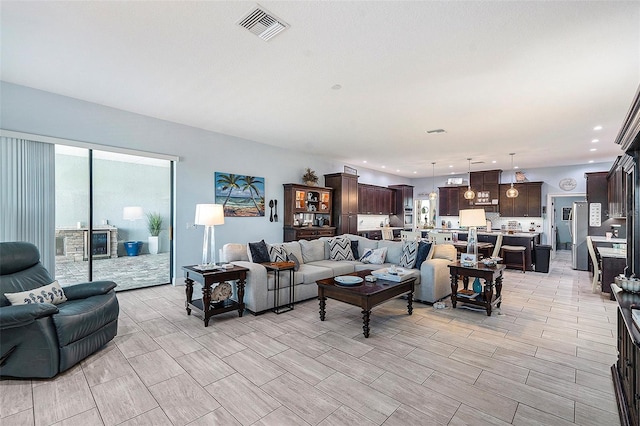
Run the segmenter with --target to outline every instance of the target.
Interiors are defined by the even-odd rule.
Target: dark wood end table
[[[186,289],[186,301],[185,305],[188,316],[193,310],[203,315],[205,327],[207,327],[211,317],[215,315],[236,310],[238,311],[239,317],[242,317],[245,306],[244,303],[244,287],[248,270],[247,268],[234,265],[233,267],[225,270],[199,270],[196,265],[182,267],[185,273]],[[236,280],[237,292],[237,301],[230,298],[224,301],[218,306],[212,306],[211,299],[212,286],[216,283],[220,283]],[[193,288],[194,280],[202,284],[202,299],[192,300],[193,294]]]
[[[403,294],[408,293],[408,314],[411,315],[413,310],[412,306],[415,278],[409,278],[401,282],[396,282],[380,279],[374,282],[368,282],[365,280],[360,284],[353,286],[343,286],[337,283],[334,278],[330,278],[317,281],[320,310],[320,320],[324,322],[325,318],[326,299],[329,298],[362,308],[363,322],[363,333],[365,338],[369,338],[370,330],[369,324],[370,320],[371,309],[375,306]],[[364,277],[371,274],[372,270],[364,270],[345,275],[359,276],[364,279]]]
[[[267,272],[272,271],[274,272],[275,285],[274,306],[273,312],[280,314],[294,309],[294,297],[295,293],[294,278],[294,274],[295,262],[268,262],[262,264],[267,270]],[[289,271],[290,282],[289,293],[289,300],[288,304],[281,306],[280,303],[280,271]]]
[[[491,316],[492,306],[500,307],[501,303],[501,296],[503,273],[506,267],[502,264],[498,264],[493,267],[488,267],[481,263],[471,267],[463,266],[459,261],[450,265],[449,266],[451,278],[451,299],[453,308],[455,309],[458,301],[468,304],[484,307],[487,313],[487,316]],[[469,282],[469,277],[476,277],[484,279],[484,283],[481,300],[470,299],[457,296],[458,290],[458,279],[461,275],[463,279],[464,290],[468,290]],[[495,295],[493,291],[494,285],[496,290]]]

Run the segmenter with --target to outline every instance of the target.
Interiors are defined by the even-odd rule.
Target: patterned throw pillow
[[[268,249],[266,244],[264,240],[259,241],[261,242],[252,243],[248,243],[248,255],[251,262],[256,263],[260,263],[271,262]]]
[[[403,242],[401,260],[400,258],[399,266],[407,268],[413,268],[416,262],[417,255],[418,249],[418,245],[417,241],[413,240],[414,241],[407,241]]]
[[[283,262],[287,261],[287,253],[284,247],[284,246],[277,244],[279,245],[270,245],[269,247],[269,251],[270,261],[273,262]]]
[[[59,304],[67,301],[67,297],[65,295],[63,290],[56,280],[52,284],[23,292],[13,293],[5,293],[4,295],[12,305],[17,305],[37,303],[46,303]]]
[[[364,263],[375,264],[383,264],[385,260],[387,251],[387,247],[383,247],[374,250],[372,249],[366,249],[363,255],[359,260]]]
[[[354,259],[358,259],[360,257],[359,254],[359,242],[356,240],[350,240],[351,248]]]
[[[336,261],[345,260],[355,260],[352,252],[350,239],[346,238],[333,238],[328,240],[330,251],[330,260]]]

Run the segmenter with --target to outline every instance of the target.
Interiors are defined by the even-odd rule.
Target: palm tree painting
[[[227,173],[215,172],[215,178],[214,182],[215,190],[215,203],[223,205],[225,217],[253,217],[265,215],[264,178],[252,176]]]

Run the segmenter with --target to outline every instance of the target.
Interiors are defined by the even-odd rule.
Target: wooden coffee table
[[[354,286],[343,286],[336,282],[334,278],[330,278],[317,281],[319,302],[320,306],[320,320],[324,322],[325,318],[326,299],[328,298],[336,300],[362,308],[363,322],[363,333],[366,339],[369,337],[370,329],[369,325],[371,309],[375,306],[403,294],[408,293],[408,314],[411,315],[413,310],[412,306],[415,277],[401,282],[396,282],[380,279],[374,282],[363,281],[363,282]],[[347,274],[364,278],[364,277],[371,274],[372,270],[366,270]]]

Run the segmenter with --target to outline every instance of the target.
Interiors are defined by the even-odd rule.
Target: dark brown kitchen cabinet
[[[362,184],[358,184],[358,212],[361,214],[374,214],[374,209],[375,187],[372,185]]]
[[[460,192],[464,193],[465,187],[459,187],[439,187],[438,208],[439,216],[458,216],[459,212]]]
[[[391,185],[387,188],[389,188],[395,192],[395,202],[393,206],[393,214],[398,215],[402,215],[406,211],[413,209],[413,191],[414,187],[409,185]]]
[[[333,223],[336,227],[336,232],[338,235],[348,233],[357,234],[357,219],[359,198],[358,177],[357,175],[343,173],[325,174],[325,185],[333,189],[333,209],[332,211]]]
[[[365,184],[358,184],[358,213],[362,214],[377,215],[386,215],[393,214],[395,199],[395,191],[389,188]]]
[[[621,162],[621,156],[618,156],[607,176],[608,198],[608,208],[609,218],[626,218],[626,173],[623,169]]]
[[[507,198],[506,191],[510,188],[510,184],[499,184],[499,211],[501,217],[541,217],[542,191],[542,182],[528,182],[513,184],[520,194],[515,198]]]
[[[499,192],[499,184],[502,171],[500,170],[488,170],[490,171],[472,172],[470,178],[471,189],[475,192],[475,198],[472,200],[464,200],[464,205],[469,207],[465,208],[481,208],[488,212],[498,212]]]

